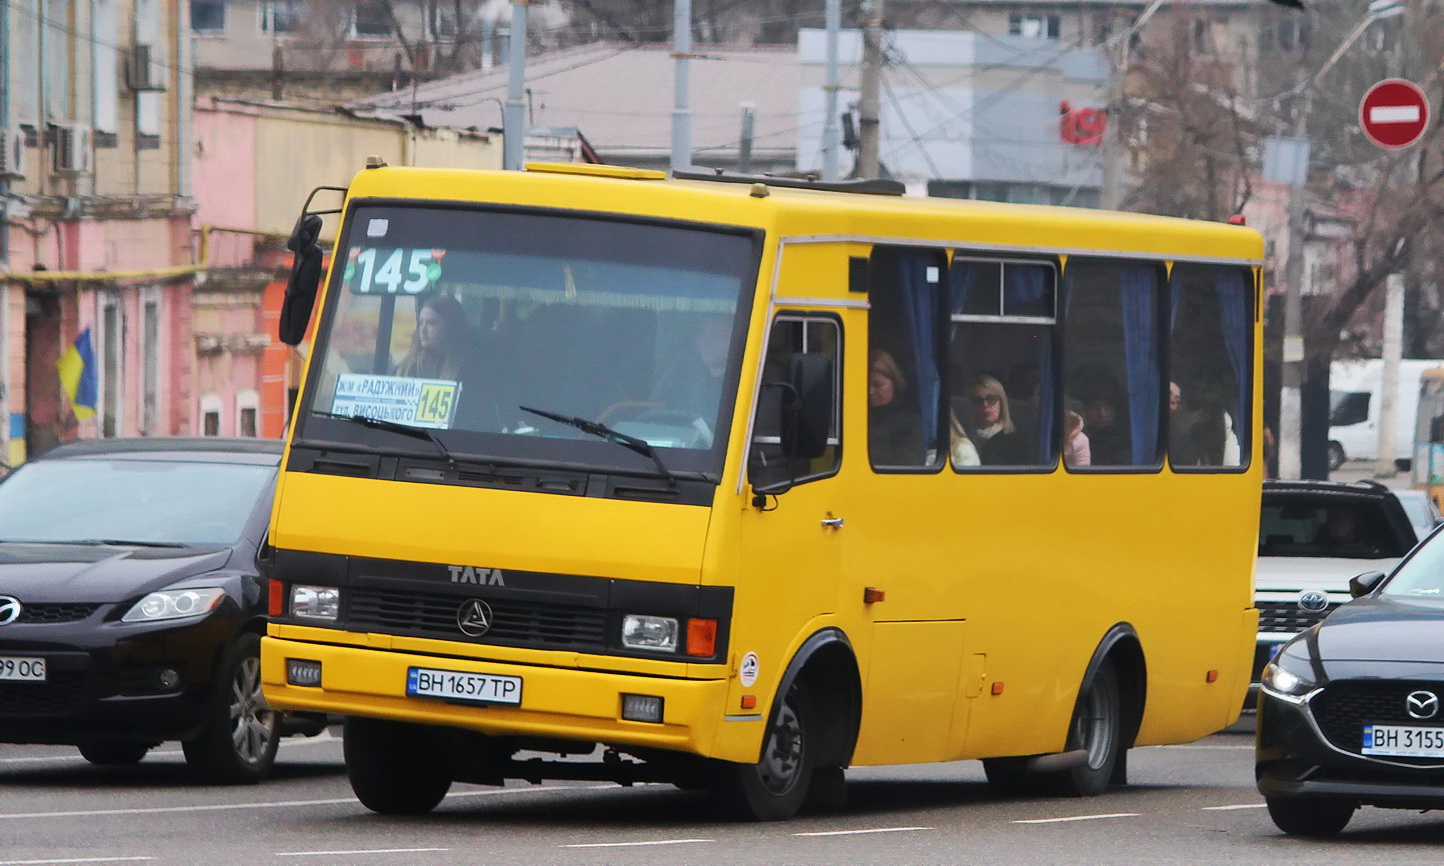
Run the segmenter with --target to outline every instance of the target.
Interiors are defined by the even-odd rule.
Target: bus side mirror
[[[1349,579],[1349,590],[1352,598],[1358,598],[1368,595],[1377,588],[1386,576],[1384,572],[1375,571],[1361,574]]]
[[[282,306],[279,327],[279,337],[282,342],[295,347],[303,340],[308,326],[321,276],[323,253],[317,242],[322,228],[322,220],[319,215],[304,213],[297,221],[286,247],[295,254]]]
[[[785,390],[783,398],[783,423],[781,427],[781,442],[783,453],[789,457],[808,459],[819,457],[826,452],[834,411],[834,380],[832,359],[821,355],[798,353],[790,356],[787,365],[787,380],[790,387]]]

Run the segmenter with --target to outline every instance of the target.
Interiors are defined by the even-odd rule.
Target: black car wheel
[[[219,666],[207,724],[200,736],[182,743],[187,763],[203,778],[214,783],[231,784],[259,782],[271,774],[279,742],[279,714],[268,707],[262,693],[258,635],[248,632],[240,635],[225,654]]]
[[[1326,837],[1335,835],[1342,831],[1351,819],[1356,807],[1352,802],[1311,798],[1282,798],[1268,797],[1265,802],[1271,818],[1278,828],[1287,834],[1315,837]]]
[[[453,783],[444,753],[434,734],[422,726],[360,717],[348,717],[345,723],[343,748],[346,771],[354,794],[367,809],[383,814],[417,815],[432,811],[442,800]]]
[[[79,750],[82,757],[90,763],[102,766],[124,766],[139,763],[151,748],[150,744],[123,742],[103,742],[80,745]]]
[[[1342,466],[1345,460],[1345,453],[1339,442],[1330,441],[1327,446],[1327,464],[1330,471],[1336,471]]]

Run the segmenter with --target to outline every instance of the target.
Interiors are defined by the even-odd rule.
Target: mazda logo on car
[[[0,596],[0,626],[11,624],[18,619],[21,613],[21,605],[18,599],[8,596]]]
[[[461,604],[457,613],[457,623],[461,632],[470,637],[478,637],[483,635],[490,629],[492,620],[492,611],[486,602],[476,599],[472,599]]]
[[[1415,719],[1422,720],[1432,719],[1439,713],[1440,705],[1439,697],[1432,692],[1420,690],[1410,693],[1406,699],[1406,709],[1409,716]]]
[[[1300,595],[1297,602],[1297,606],[1303,611],[1311,613],[1318,613],[1327,609],[1328,605],[1328,601],[1327,597],[1323,592],[1317,591],[1306,591]]]

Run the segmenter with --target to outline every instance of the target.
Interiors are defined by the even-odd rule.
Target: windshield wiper
[[[653,447],[643,439],[621,433],[603,424],[576,417],[563,415],[529,407],[523,405],[518,407],[523,411],[576,428],[587,434],[592,435],[621,446],[653,460],[660,474],[672,488],[676,486],[675,478],[667,469]]]
[[[151,541],[128,539],[102,538],[68,540],[52,543],[86,545],[146,547],[157,548],[179,548],[186,547],[186,544],[177,542]]]
[[[322,411],[313,411],[312,414],[328,418],[352,422],[369,428],[378,429],[427,440],[432,443],[447,461],[450,468],[454,470],[458,469],[454,456],[438,437],[430,429],[411,426],[392,421],[373,418],[359,414],[345,414]]]

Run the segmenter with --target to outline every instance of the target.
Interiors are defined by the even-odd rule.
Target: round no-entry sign
[[[1423,90],[1417,85],[1404,79],[1388,79],[1371,86],[1360,102],[1359,113],[1360,125],[1365,135],[1378,146],[1391,149],[1408,147],[1418,141],[1428,124],[1430,116],[1429,104]]]

